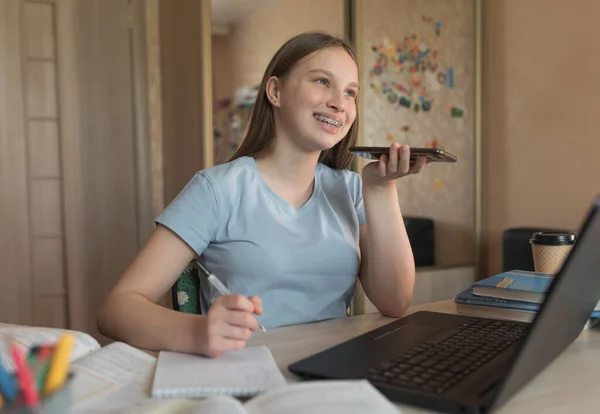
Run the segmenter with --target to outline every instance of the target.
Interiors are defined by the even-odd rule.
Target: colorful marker
[[[38,391],[39,389],[40,394],[44,388],[44,386],[50,366],[51,359],[51,355],[50,348],[42,348],[35,359],[34,364],[30,365],[35,381]]]
[[[37,406],[39,399],[31,371],[30,370],[26,363],[24,354],[18,346],[14,345],[11,350],[13,359],[16,369],[17,378],[19,382],[25,402],[30,406]]]
[[[50,395],[62,387],[67,377],[71,352],[74,346],[75,340],[74,336],[69,334],[63,334],[59,338],[55,348],[54,354],[51,359],[48,373],[44,387],[44,395]]]
[[[4,367],[0,363],[0,393],[3,395],[4,399],[7,403],[15,399],[18,391],[14,380],[13,376],[8,373]]]

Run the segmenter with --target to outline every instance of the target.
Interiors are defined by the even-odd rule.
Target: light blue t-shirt
[[[156,220],[179,235],[198,255],[202,255],[207,267],[234,293],[249,296],[256,295],[262,298],[264,314],[256,318],[267,328],[344,317],[353,295],[360,264],[359,225],[365,222],[361,179],[357,173],[346,170],[334,170],[320,163],[316,167],[313,193],[307,202],[297,209],[279,197],[264,181],[252,157],[242,157],[231,162],[206,169],[197,173]],[[200,302],[204,313],[218,294],[201,274],[201,287]]]

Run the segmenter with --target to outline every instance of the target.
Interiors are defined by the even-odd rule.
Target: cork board
[[[456,164],[430,164],[421,174],[398,179],[397,186],[403,215],[432,218],[436,225],[436,266],[453,266],[475,263],[475,176],[476,172],[475,133],[475,6],[474,0],[371,0],[362,2],[362,24],[358,32],[362,45],[361,67],[362,121],[362,145],[389,145],[394,141],[417,147],[439,147],[454,154],[459,158]]]

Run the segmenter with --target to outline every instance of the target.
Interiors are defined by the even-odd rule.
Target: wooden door
[[[88,332],[98,337],[95,320],[97,308],[137,252],[153,225],[151,221],[152,201],[148,191],[147,150],[138,138],[141,94],[133,81],[140,68],[135,66],[134,48],[141,43],[134,40],[131,0],[35,0],[1,0],[0,6],[0,213],[0,321],[74,328]]]
[[[0,2],[0,190],[1,197],[0,218],[1,277],[3,286],[0,290],[0,321],[17,323],[41,323],[62,327],[67,325],[67,308],[62,191],[63,183],[60,154],[58,91],[57,82],[57,64],[54,5],[49,3],[7,0]]]

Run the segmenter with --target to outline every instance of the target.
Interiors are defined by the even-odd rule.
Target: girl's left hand
[[[367,164],[362,170],[364,183],[379,186],[388,186],[395,180],[407,175],[420,173],[427,161],[426,157],[420,156],[412,163],[410,159],[410,147],[407,145],[402,145],[394,143],[390,146],[389,155],[385,154],[380,157],[378,161]]]

